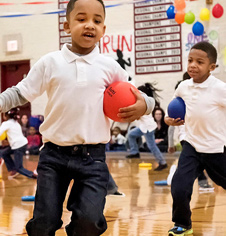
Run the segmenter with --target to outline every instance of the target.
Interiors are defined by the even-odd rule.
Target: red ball
[[[103,107],[105,115],[111,119],[115,121],[116,121],[120,122],[120,118],[116,116],[118,113],[120,108],[123,108],[132,105],[136,103],[136,98],[134,94],[132,93],[131,88],[133,88],[138,91],[138,89],[130,83],[128,82],[124,82],[118,81],[120,82],[115,82],[108,86],[104,93]]]

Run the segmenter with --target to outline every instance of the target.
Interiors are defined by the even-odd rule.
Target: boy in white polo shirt
[[[169,236],[176,235],[188,235],[193,233],[191,218],[190,202],[193,189],[193,185],[195,180],[205,168],[210,178],[217,184],[226,189],[226,151],[225,147],[226,127],[226,84],[213,76],[211,72],[216,68],[217,52],[213,45],[207,42],[199,42],[192,47],[189,54],[187,71],[191,78],[180,83],[175,92],[175,97],[181,97],[185,102],[186,106],[185,127],[186,131],[185,142],[179,160],[178,167],[173,177],[171,187],[171,191],[173,199],[173,221],[175,225],[168,233]],[[184,124],[183,120],[165,117],[165,122],[169,125],[175,126]]]
[[[70,181],[74,180],[67,205],[68,210],[72,211],[71,222],[66,227],[67,235],[86,236],[99,236],[106,230],[107,226],[103,213],[107,188],[109,173],[105,160],[105,145],[110,139],[110,121],[103,113],[103,95],[107,86],[116,81],[128,81],[128,75],[113,58],[102,56],[96,44],[105,33],[105,8],[102,0],[69,0],[66,13],[67,21],[63,23],[66,33],[71,34],[72,44],[65,44],[61,51],[52,52],[42,57],[32,68],[27,77],[16,86],[8,89],[0,95],[0,107],[3,112],[13,107],[33,100],[45,91],[47,92],[48,100],[44,116],[44,121],[39,129],[43,139],[44,147],[41,151],[38,167],[38,178],[33,217],[27,224],[26,228],[29,236],[53,236],[62,225],[61,219],[63,204]],[[134,105],[120,109],[119,116],[126,122],[130,122],[141,117],[145,113],[150,113],[154,106],[154,100],[134,91],[137,100]]]

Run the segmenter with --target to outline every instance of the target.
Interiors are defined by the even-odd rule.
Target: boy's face
[[[201,83],[205,81],[209,76],[210,75],[210,71],[212,71],[216,68],[216,64],[214,63],[210,63],[210,61],[206,52],[203,51],[198,49],[192,49],[189,54],[188,58],[188,62],[187,71],[195,83]]]
[[[79,0],[75,2],[73,11],[70,14],[68,21],[64,22],[64,29],[66,33],[71,34],[72,40],[72,46],[71,51],[81,54],[87,54],[91,52],[94,48],[96,43],[99,42],[100,38],[104,35],[106,26],[104,25],[105,15],[103,7],[99,1],[95,0]]]

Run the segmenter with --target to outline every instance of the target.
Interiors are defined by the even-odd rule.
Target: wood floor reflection
[[[102,235],[107,236],[162,236],[167,235],[167,232],[173,225],[171,221],[172,201],[169,186],[156,186],[153,182],[167,179],[170,167],[174,161],[178,158],[178,154],[172,155],[165,154],[169,168],[159,172],[152,171],[158,165],[151,154],[147,153],[141,153],[141,159],[125,159],[125,153],[118,152],[118,153],[109,152],[107,155],[107,162],[111,173],[121,192],[125,193],[126,197],[107,196],[105,214],[108,224],[108,230]],[[36,187],[36,180],[26,178],[20,175],[12,180],[7,180],[7,173],[5,165],[3,165],[2,176],[0,180],[0,236],[10,236],[27,235],[24,227],[26,223],[32,216],[33,202],[25,202],[21,201],[21,196],[34,195]],[[225,215],[226,209],[226,191],[219,187],[213,184],[215,188],[214,192],[206,193],[199,192],[197,181],[194,187],[193,197],[191,202],[194,236],[226,236],[226,219]],[[65,226],[70,219],[70,212],[67,211],[65,201],[63,216],[62,218],[64,222],[63,226],[56,234],[56,236],[65,236],[66,234],[64,230]],[[37,167],[38,156],[32,156],[28,159],[24,158],[24,166],[33,171]],[[152,163],[153,169],[151,170],[139,168],[139,162],[147,162]]]

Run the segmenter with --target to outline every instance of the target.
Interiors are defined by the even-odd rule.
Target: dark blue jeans
[[[50,143],[46,143],[40,154],[40,158],[38,166],[38,172],[37,187],[33,217],[26,225],[27,232],[29,236],[54,236],[56,231],[62,226],[62,218],[63,203],[71,180],[74,180],[67,203],[67,209],[72,212],[71,221],[66,227],[67,236],[100,236],[107,228],[106,221],[103,212],[105,204],[105,199],[107,192],[107,187],[109,176],[108,168],[105,162],[105,144],[89,145],[80,145],[67,147],[63,147]]]
[[[26,148],[27,145],[25,145],[17,149],[12,150],[10,147],[9,147],[3,150],[2,156],[4,160],[8,171],[12,171],[14,170],[27,177],[32,178],[33,172],[28,170],[23,167],[23,156],[25,152]],[[11,154],[14,154],[14,158],[12,158]]]
[[[226,150],[224,150],[224,153],[200,153],[195,150],[194,147],[187,142],[185,142],[180,156],[179,158],[178,167],[173,177],[171,187],[171,192],[173,199],[173,222],[175,222],[175,225],[187,228],[191,227],[191,214],[190,205],[191,197],[193,190],[193,185],[196,178],[201,174],[205,168],[210,178],[218,185],[226,189]]]

